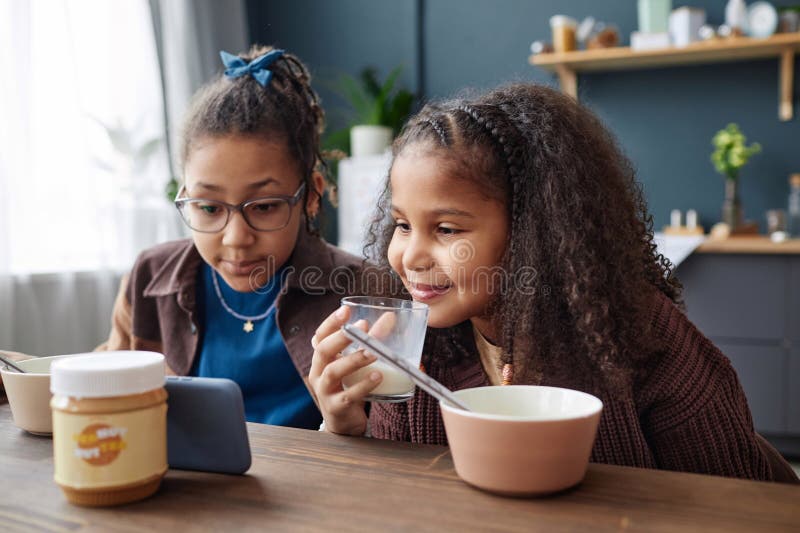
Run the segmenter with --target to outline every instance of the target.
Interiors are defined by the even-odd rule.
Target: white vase
[[[738,29],[743,33],[747,33],[747,21],[748,15],[745,0],[728,0],[725,10],[725,23],[732,29]]]
[[[351,128],[350,132],[351,152],[351,157],[357,157],[382,154],[388,148],[391,146],[392,138],[392,132],[391,128],[385,126],[369,125],[358,125]]]

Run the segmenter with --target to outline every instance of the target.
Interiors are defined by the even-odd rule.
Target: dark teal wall
[[[315,89],[320,93],[325,108],[334,127],[341,125],[341,116],[337,112],[344,104],[334,93],[331,86],[343,71],[355,75],[365,66],[376,66],[382,76],[397,65],[405,65],[401,83],[408,88],[418,88],[416,60],[417,54],[417,3],[409,0],[394,1],[390,0],[292,0],[287,2],[247,0],[251,40],[283,47],[299,56],[311,68]]]
[[[404,83],[430,98],[449,95],[464,87],[487,88],[509,80],[527,80],[556,85],[552,75],[527,65],[530,41],[549,37],[548,17],[559,12],[579,19],[588,15],[617,24],[625,43],[637,24],[635,0],[598,1],[594,0],[358,0],[271,2],[248,0],[249,24],[253,40],[285,46],[310,64],[328,110],[340,104],[322,82],[334,78],[338,71],[357,73],[363,66],[376,65],[384,73],[398,64],[406,65]],[[605,120],[635,164],[658,228],[667,223],[670,209],[697,209],[706,228],[719,219],[723,183],[709,162],[711,135],[729,122],[738,122],[749,139],[761,142],[764,151],[750,161],[742,175],[742,193],[746,216],[764,225],[764,210],[785,206],[788,174],[800,171],[800,118],[785,123],[778,120],[778,59],[735,63],[583,75],[579,81],[579,98]],[[709,22],[722,23],[726,0],[696,0],[690,4],[707,9]],[[800,90],[800,64],[796,64],[796,96]],[[774,2],[778,6],[796,4],[796,0]],[[795,113],[800,116],[800,103],[795,95]]]

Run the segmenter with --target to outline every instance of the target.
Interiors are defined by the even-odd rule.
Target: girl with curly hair
[[[595,462],[770,480],[797,480],[789,465],[755,432],[745,396],[729,360],[689,322],[680,307],[680,285],[672,274],[670,263],[655,250],[651,219],[631,165],[599,118],[570,98],[543,86],[516,83],[476,97],[428,105],[408,123],[393,145],[394,158],[386,189],[371,229],[370,258],[395,273],[412,298],[430,305],[429,331],[422,359],[427,373],[451,389],[504,384],[537,384],[571,388],[591,393],[603,400],[604,408],[591,460]],[[315,347],[309,378],[329,431],[424,443],[447,444],[437,401],[420,390],[407,404],[374,403],[368,415],[362,400],[383,378],[373,371],[355,386],[343,388],[341,379],[375,360],[361,351],[341,358],[338,354],[349,342],[339,330],[349,316],[344,307],[323,322],[312,341]]]

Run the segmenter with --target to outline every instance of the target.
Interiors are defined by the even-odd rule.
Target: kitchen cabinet
[[[677,267],[676,274],[684,286],[684,298],[688,318],[727,355],[735,368],[747,396],[756,429],[775,445],[784,455],[800,457],[800,253],[724,253],[702,246]]]

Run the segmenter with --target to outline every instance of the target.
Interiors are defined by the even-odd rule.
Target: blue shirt
[[[228,285],[220,275],[216,276],[221,293],[229,308],[243,316],[258,316],[271,309],[265,318],[253,321],[253,332],[244,331],[245,320],[234,317],[223,306],[216,292],[210,265],[203,263],[198,278],[198,309],[201,327],[201,349],[191,371],[192,376],[228,378],[239,384],[243,394],[246,418],[250,422],[314,429],[319,428],[322,418],[289,355],[277,325],[275,303],[280,292],[283,269],[277,271],[266,287],[255,292],[247,293],[237,292]]]

